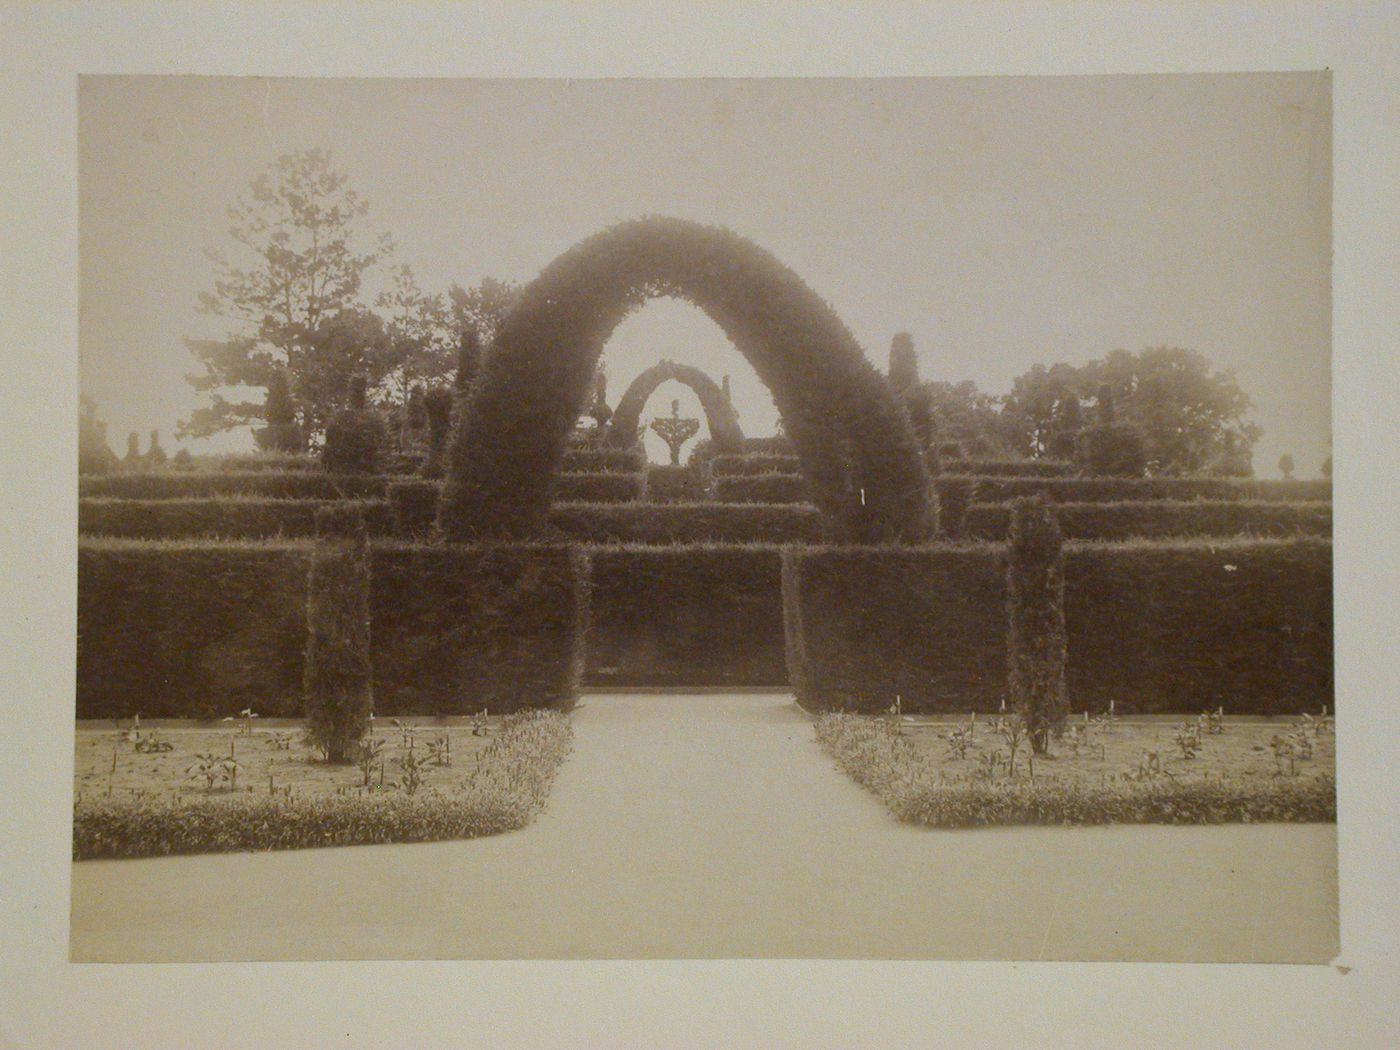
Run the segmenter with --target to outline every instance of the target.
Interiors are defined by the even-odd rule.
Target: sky
[[[1137,76],[699,80],[413,80],[83,76],[79,82],[80,388],[95,400],[119,454],[130,430],[159,429],[170,452],[176,423],[202,400],[183,378],[198,367],[181,339],[228,334],[194,307],[215,276],[204,250],[229,248],[227,206],[282,153],[322,146],[370,204],[364,234],[392,233],[396,255],[430,291],[491,276],[524,283],[574,242],[616,221],[657,213],[724,225],[768,248],[831,303],[881,370],[894,332],[913,334],[923,378],[973,382],[996,395],[1035,363],[1082,363],[1117,349],[1187,346],[1236,375],[1264,432],[1254,455],[1258,475],[1275,476],[1280,455],[1292,454],[1300,476],[1316,476],[1330,449],[1331,85],[1325,72]],[[750,436],[772,433],[777,416],[764,386],[715,325],[688,303],[657,299],[623,322],[604,351],[613,404],[634,376],[663,357],[730,377],[741,424]],[[658,388],[644,415],[703,415],[689,389],[671,382]],[[197,453],[252,448],[247,429],[184,445]],[[667,457],[653,436],[652,459]]]

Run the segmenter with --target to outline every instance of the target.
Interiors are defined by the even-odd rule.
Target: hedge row
[[[149,716],[215,717],[251,706],[264,716],[298,716],[301,711],[309,543],[135,543],[118,540],[86,540],[79,543],[77,705],[78,718]],[[389,543],[371,548],[371,637],[376,711],[383,713],[506,711],[522,706],[566,706],[577,691],[587,619],[587,568],[581,552],[560,546],[444,547]]]
[[[712,460],[711,470],[714,476],[719,477],[777,473],[782,474],[800,474],[801,470],[797,456],[772,453],[721,454]]]
[[[650,502],[661,503],[694,503],[705,502],[708,498],[708,481],[701,471],[692,468],[688,465],[649,465],[646,472],[645,499]]]
[[[1279,503],[1248,501],[1199,501],[1060,503],[1054,508],[1062,533],[1067,539],[1118,540],[1136,537],[1149,538],[1240,535],[1285,536],[1299,534],[1330,537],[1333,523],[1331,503]],[[1004,540],[1011,516],[1011,504],[985,503],[971,505],[965,518],[965,535],[974,539]]]
[[[383,500],[309,500],[220,497],[215,498],[139,499],[80,499],[79,504],[79,532],[83,535],[141,539],[184,539],[196,537],[215,537],[227,539],[264,539],[314,536],[315,511],[323,507],[342,505],[360,510],[372,535],[392,535],[396,527],[389,503]]]
[[[1168,712],[1223,707],[1227,713],[1296,714],[1332,705],[1332,563],[1330,540],[1302,539],[1068,544],[1065,553],[1065,615],[1068,640],[1067,684],[1072,710],[1104,710],[1112,700],[1119,712]],[[799,702],[810,709],[882,711],[899,696],[906,711],[996,711],[1006,692],[1006,618],[1003,546],[976,545],[917,548],[789,548],[784,552],[783,595],[788,668]]]
[[[560,501],[578,501],[608,503],[621,503],[641,500],[645,489],[646,473],[561,473],[554,480],[553,499]]]
[[[1209,500],[1217,501],[1250,500],[1277,502],[1314,502],[1331,500],[1331,482],[1326,480],[1282,480],[1167,478],[1057,478],[993,477],[975,477],[977,503],[1006,503],[1018,497],[1040,493],[1055,503]],[[948,483],[966,483],[967,475],[934,479],[939,491]]]
[[[804,477],[796,474],[770,474],[723,476],[714,478],[714,495],[717,500],[724,503],[750,503],[795,504],[811,502],[811,491]]]
[[[959,475],[1022,477],[1026,478],[1073,477],[1079,473],[1079,467],[1071,462],[1045,459],[1009,460],[946,460],[941,465],[943,473]]]
[[[599,548],[590,551],[592,618],[588,642],[587,683],[601,686],[785,686],[781,597],[781,559],[778,547],[748,547],[727,545],[673,548],[623,547]]]
[[[79,480],[79,497],[84,498],[157,499],[202,498],[221,496],[242,496],[289,499],[320,500],[347,498],[383,498],[389,482],[399,479],[383,475],[334,475],[313,471],[250,471],[207,473],[155,473],[84,476]]]
[[[601,446],[570,447],[565,450],[560,470],[565,472],[588,473],[637,473],[646,469],[647,462],[645,449],[639,445],[628,448],[618,448]]]
[[[592,544],[636,543],[643,544],[750,543],[811,543],[820,541],[826,532],[822,516],[814,506],[797,504],[612,504],[560,503],[551,508],[549,528],[556,537]]]

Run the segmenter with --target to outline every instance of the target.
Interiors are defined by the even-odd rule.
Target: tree
[[[263,415],[266,422],[265,427],[254,430],[254,438],[258,448],[268,451],[295,453],[305,451],[305,442],[297,418],[296,406],[292,398],[285,370],[279,369],[272,373],[268,383]]]
[[[1055,406],[1045,443],[1045,453],[1051,458],[1063,460],[1071,460],[1075,457],[1080,434],[1084,427],[1084,422],[1080,401],[1077,394],[1067,393]]]
[[[921,385],[921,390],[928,396],[929,442],[931,446],[957,443],[959,455],[983,458],[1011,458],[1025,454],[1016,446],[1015,431],[1008,427],[1002,415],[998,398],[980,391],[971,380],[955,384],[932,380]]]
[[[359,298],[363,276],[392,249],[386,234],[365,251],[355,246],[355,225],[367,214],[368,204],[348,184],[348,178],[332,169],[329,152],[315,149],[283,155],[229,208],[230,234],[240,249],[237,260],[215,250],[207,254],[217,267],[213,290],[200,295],[199,312],[228,320],[235,329],[223,340],[186,339],[186,344],[203,366],[203,372],[186,377],[197,390],[210,394],[211,405],[198,410],[180,426],[177,436],[206,436],[264,419],[264,403],[227,401],[217,391],[228,386],[266,387],[279,368],[286,368],[304,435],[315,438],[338,405],[325,401],[326,387],[313,373],[326,373],[324,339],[335,333],[343,336],[347,317],[364,320]]]
[[[379,363],[380,402],[405,405],[411,389],[420,384],[434,385],[449,378],[455,365],[455,351],[459,342],[458,327],[443,295],[425,293],[419,287],[409,267],[402,264],[393,270],[393,286],[377,298],[376,305],[384,322],[385,338],[378,348],[383,358]]]
[[[469,329],[475,332],[480,345],[489,349],[504,318],[519,299],[522,289],[517,283],[484,276],[479,284],[467,290],[454,283],[448,290],[449,309],[452,325],[459,337]]]
[[[1051,448],[1062,449],[1064,442],[1064,419],[1057,417],[1057,407],[1084,396],[1082,381],[1076,369],[1066,364],[1058,363],[1048,367],[1038,364],[1014,380],[1011,392],[1003,401],[1001,409],[1001,431],[1017,455],[1035,457],[1055,455]]]
[[[1295,469],[1295,463],[1293,457],[1289,454],[1284,454],[1280,459],[1278,463],[1278,468],[1283,475],[1285,479],[1291,479]]]

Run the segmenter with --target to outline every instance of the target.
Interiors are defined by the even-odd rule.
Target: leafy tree
[[[1285,479],[1291,479],[1295,469],[1295,463],[1293,457],[1289,454],[1284,454],[1280,459],[1278,463],[1278,467]]]
[[[444,296],[422,292],[409,266],[401,265],[393,270],[393,286],[377,298],[376,305],[384,322],[385,338],[378,348],[383,358],[379,363],[381,401],[404,404],[415,385],[439,383],[449,378],[455,366],[455,352],[458,345],[458,328]]]
[[[1038,364],[1014,380],[1011,392],[1004,400],[1001,412],[1001,429],[1016,455],[1036,457],[1056,454],[1064,444],[1063,418],[1057,418],[1057,408],[1071,400],[1078,400],[1085,392],[1078,371],[1068,364],[1058,363],[1048,367]]]
[[[229,320],[234,330],[223,340],[186,339],[186,343],[204,368],[187,378],[196,389],[210,394],[210,404],[195,411],[180,427],[177,436],[206,436],[264,419],[264,402],[229,402],[217,391],[232,386],[266,387],[280,367],[287,371],[304,435],[316,437],[346,391],[342,385],[328,401],[327,372],[353,371],[359,361],[343,369],[328,368],[326,339],[335,336],[339,351],[366,353],[368,348],[344,340],[349,321],[364,322],[364,311],[358,302],[363,276],[392,249],[387,234],[363,251],[355,245],[355,226],[367,214],[368,204],[348,184],[347,177],[333,170],[329,152],[315,149],[283,155],[229,208],[230,234],[238,247],[238,259],[217,251],[207,253],[217,268],[213,290],[200,294],[199,312]]]
[[[1080,434],[1084,427],[1084,419],[1078,394],[1068,393],[1056,404],[1045,444],[1046,454],[1053,459],[1072,460],[1075,456]]]
[[[522,289],[517,283],[486,277],[468,290],[455,283],[447,290],[451,323],[459,337],[468,330],[475,331],[479,345],[490,348],[502,321],[519,299]]]
[[[999,399],[980,391],[971,380],[955,384],[932,380],[921,385],[921,390],[928,396],[928,412],[930,420],[930,444],[939,449],[943,458],[959,458],[963,456],[982,458],[1009,458],[1022,454],[1015,444],[1015,431],[1007,426],[1001,412]]]

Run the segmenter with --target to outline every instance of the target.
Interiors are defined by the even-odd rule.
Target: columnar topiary
[[[1070,394],[1060,399],[1055,408],[1046,444],[1046,456],[1051,459],[1072,460],[1075,456],[1084,422],[1078,395]]]
[[[365,376],[357,375],[352,378],[349,407],[337,414],[327,425],[322,457],[322,464],[328,472],[340,474],[371,474],[379,472],[388,438],[384,421],[377,412],[367,406]]]
[[[453,392],[444,388],[434,388],[425,395],[424,402],[428,427],[428,449],[419,473],[422,477],[435,479],[442,477],[445,471],[447,447],[452,424]]]
[[[888,376],[891,385],[897,391],[901,392],[914,388],[919,382],[918,363],[911,334],[901,331],[892,338],[889,354]]]
[[[147,463],[153,466],[164,465],[168,459],[167,454],[161,445],[158,430],[154,429],[150,432],[150,444],[145,458]]]
[[[830,307],[771,254],[731,232],[678,219],[652,218],[617,225],[580,243],[550,264],[525,290],[497,333],[467,416],[453,437],[450,471],[441,506],[442,530],[453,539],[538,536],[546,521],[553,479],[578,417],[586,406],[592,376],[604,344],[622,318],[653,296],[669,295],[688,299],[715,320],[769,388],[817,502],[827,517],[834,537],[846,542],[923,542],[936,528],[936,507],[931,500],[927,473],[911,427],[883,378]]]
[[[305,438],[297,421],[296,410],[285,371],[278,369],[269,377],[264,408],[265,426],[254,430],[253,435],[257,447],[266,451],[296,453],[305,452]]]
[[[118,461],[116,456],[107,444],[106,435],[106,424],[98,419],[96,403],[84,397],[81,403],[79,419],[79,474],[109,474],[117,465]]]
[[[674,380],[688,386],[697,396],[705,413],[712,444],[718,453],[737,453],[742,449],[745,438],[738,421],[737,413],[725,391],[700,369],[664,360],[637,375],[624,393],[611,417],[606,437],[610,444],[628,448],[636,442],[642,412],[648,400],[663,382]]]
[[[138,469],[142,461],[140,449],[139,432],[131,431],[128,436],[126,452],[122,462],[129,469]]]
[[[358,511],[332,506],[318,509],[316,522],[317,534],[308,577],[307,617],[308,639],[303,681],[307,737],[312,744],[322,750],[328,762],[351,762],[356,746],[369,728],[373,702],[370,648],[370,576],[368,543],[364,520]]]
[[[1068,710],[1065,682],[1066,632],[1063,603],[1064,583],[1061,534],[1054,516],[1040,496],[1019,498],[1013,504],[1009,538],[1007,581],[1008,632],[1008,689],[1013,709],[1022,716],[1035,754],[1046,754],[1052,732],[1064,723]]]
[[[416,384],[410,390],[405,402],[399,432],[399,446],[402,451],[419,451],[427,445],[429,423],[423,388]]]

